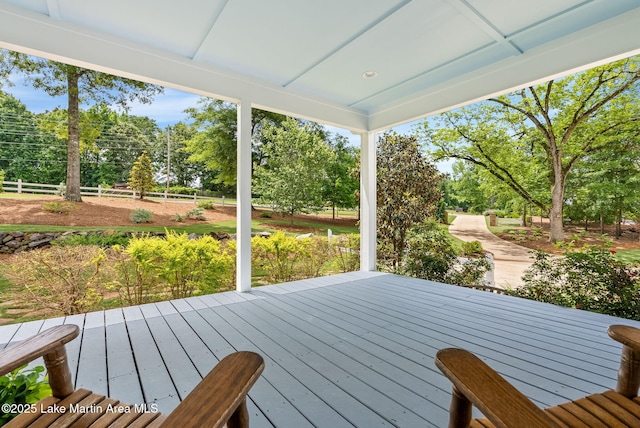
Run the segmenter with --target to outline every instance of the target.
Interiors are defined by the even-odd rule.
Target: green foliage
[[[381,263],[388,264],[397,269],[404,253],[406,235],[411,227],[424,221],[435,212],[436,203],[441,199],[442,193],[438,187],[442,177],[435,167],[427,161],[419,147],[416,138],[404,136],[394,133],[386,133],[379,140],[377,150],[377,204],[378,238],[380,245],[378,258]]]
[[[69,202],[55,201],[49,201],[43,203],[42,209],[47,212],[60,214],[67,215],[71,210],[75,208],[75,206]]]
[[[128,181],[128,185],[139,194],[140,199],[143,199],[144,195],[152,190],[155,184],[153,178],[153,167],[150,159],[145,150],[133,165]]]
[[[190,219],[201,220],[206,220],[206,218],[204,214],[204,208],[200,207],[194,207],[186,213],[186,218]]]
[[[168,193],[172,194],[187,195],[193,195],[199,192],[197,189],[191,187],[179,186],[170,186]],[[166,186],[154,186],[153,191],[162,193],[166,190]]]
[[[483,250],[482,246],[480,242],[476,240],[473,241],[463,242],[461,246],[461,251],[462,255],[467,256],[475,256],[483,254]]]
[[[441,228],[434,221],[428,221],[420,225],[413,227],[408,234],[406,242],[407,248],[401,266],[401,273],[405,275],[457,285],[486,285],[485,274],[491,267],[484,257],[475,259],[463,260],[458,259],[455,249],[445,230]]]
[[[257,266],[263,269],[266,273],[267,279],[272,282],[286,282],[295,279],[295,266],[300,254],[301,247],[300,242],[293,237],[287,236],[283,231],[279,231],[266,238],[258,236],[252,238],[252,257]]]
[[[184,221],[184,217],[181,215],[177,213],[175,215],[171,217],[171,221],[179,222],[183,222]]]
[[[191,154],[189,161],[203,163],[206,169],[214,173],[213,182],[235,187],[237,176],[237,141],[236,137],[237,125],[237,110],[235,104],[209,98],[202,98],[199,102],[199,107],[185,110],[193,121],[193,126],[198,132],[186,142],[186,151]],[[259,152],[260,148],[264,143],[263,130],[268,127],[277,127],[286,117],[282,115],[254,108],[251,115],[252,125],[252,139],[254,155],[254,159],[260,159],[264,156]]]
[[[148,223],[152,221],[153,216],[153,212],[150,211],[145,209],[133,209],[130,215],[130,220],[134,223]]]
[[[563,257],[555,257],[540,251],[535,251],[535,261],[523,277],[524,286],[510,291],[512,295],[559,305],[579,308],[625,318],[640,320],[640,271],[638,267],[628,266],[616,261],[611,250],[588,246],[578,249],[568,247]]]
[[[624,173],[607,181],[591,177],[585,185],[586,194],[574,188],[570,199],[582,207],[580,218],[612,204],[608,199],[612,185],[637,190],[637,177],[627,181],[624,171],[637,175],[632,161],[624,165],[617,160],[628,157],[626,153],[636,150],[635,135],[640,107],[636,101],[640,82],[639,57],[632,57],[627,59],[600,66],[569,76],[526,88],[443,114],[438,129],[433,129],[429,122],[423,122],[421,135],[432,148],[434,157],[459,159],[474,165],[477,170],[476,177],[482,185],[474,188],[484,188],[487,196],[510,199],[517,205],[528,204],[549,213],[550,221],[550,241],[556,242],[564,239],[562,220],[563,205],[566,199],[565,190],[573,172],[580,172],[588,164],[604,166],[604,160],[619,164],[613,168]],[[624,206],[625,193],[622,189],[616,204]],[[592,204],[596,196],[598,204]]]
[[[262,211],[259,216],[261,217],[259,218],[267,218],[269,219],[273,217],[273,213],[269,211]]]
[[[345,234],[333,237],[331,244],[334,256],[333,265],[341,272],[357,271],[360,267],[360,234]]]
[[[122,232],[110,231],[106,231],[104,232],[91,232],[79,235],[77,234],[68,235],[52,241],[51,244],[57,246],[76,246],[81,245],[98,246],[102,248],[106,248],[118,245],[126,245],[130,239],[128,235]]]
[[[303,125],[292,119],[288,119],[282,123],[282,127],[270,126],[265,127],[264,134],[268,141],[263,147],[264,157],[268,161],[255,167],[255,184],[253,189],[259,196],[261,201],[273,205],[277,211],[292,216],[297,213],[318,211],[323,205],[323,184],[328,164],[335,158],[335,154],[323,139],[321,135],[308,124]]]
[[[102,268],[105,263],[105,252],[97,246],[72,246],[66,247],[52,246],[50,247],[16,254],[9,263],[3,265],[3,274],[17,286],[22,287],[30,294],[33,304],[39,308],[47,308],[66,315],[81,313],[95,309],[102,299],[107,273]]]
[[[212,201],[200,201],[199,203],[198,201],[197,207],[206,210],[215,210],[214,202]]]
[[[255,266],[265,272],[266,280],[271,283],[292,281],[298,279],[310,278],[320,276],[333,266],[344,272],[352,270],[357,263],[353,260],[353,256],[348,248],[340,245],[354,245],[354,243],[359,242],[359,238],[352,236],[343,241],[341,237],[336,237],[330,245],[326,237],[316,236],[301,238],[290,236],[279,230],[268,238],[257,236],[252,239],[252,260]]]
[[[5,179],[5,171],[1,169],[0,170],[0,193],[4,193],[3,183]]]
[[[406,243],[407,249],[404,255],[402,266],[402,273],[409,276],[443,282],[446,282],[447,276],[457,257],[455,249],[444,231],[434,222],[429,221],[411,228],[407,236]]]
[[[17,405],[34,404],[46,397],[51,396],[52,392],[47,380],[40,378],[46,369],[41,366],[36,366],[30,369],[25,365],[5,375],[0,377],[0,404]],[[0,411],[0,426],[4,425],[10,420],[19,414]]]
[[[172,298],[182,298],[194,295],[213,292],[228,284],[232,264],[235,255],[229,253],[221,247],[220,243],[209,235],[196,239],[189,239],[186,234],[179,234],[168,231],[165,238],[157,237],[149,237],[135,238],[130,241],[125,251],[136,265],[136,270],[141,276],[142,288],[153,288],[157,285],[166,287]]]

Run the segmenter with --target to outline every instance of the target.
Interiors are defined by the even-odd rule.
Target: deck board
[[[457,346],[472,350],[539,405],[550,406],[614,386],[621,346],[608,338],[606,328],[613,323],[640,326],[638,322],[427,281],[374,272],[356,272],[333,276],[260,287],[248,293],[229,292],[0,327],[0,347],[19,341],[53,325],[74,323],[81,327],[81,336],[68,345],[69,362],[78,387],[86,387],[131,403],[156,403],[162,412],[170,412],[220,359],[237,350],[252,350],[265,356],[266,370],[251,391],[247,402],[253,425],[259,428],[280,427],[383,427],[446,426],[451,386],[433,363],[438,348]]]

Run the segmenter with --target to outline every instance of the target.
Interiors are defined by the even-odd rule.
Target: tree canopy
[[[618,136],[640,120],[640,106],[637,102],[640,76],[640,57],[635,57],[597,67],[577,74],[530,87],[474,105],[443,114],[436,130],[426,121],[421,124],[420,136],[432,147],[435,158],[454,158],[471,162],[511,189],[527,202],[549,212],[551,227],[550,239],[554,242],[563,240],[563,208],[567,178],[581,160],[595,152],[607,150],[613,153],[622,149]]]
[[[125,108],[131,102],[136,100],[145,103],[149,103],[155,94],[162,92],[162,88],[154,85],[75,66],[7,50],[0,50],[0,63],[5,71],[0,76],[7,74],[7,70],[13,70],[21,72],[26,76],[26,81],[32,84],[34,88],[41,89],[51,96],[66,95],[68,100],[67,111],[67,166],[65,199],[72,201],[81,201],[80,190],[80,105],[82,101],[107,102],[117,104]]]

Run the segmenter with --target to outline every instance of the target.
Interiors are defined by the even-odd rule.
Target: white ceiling
[[[251,102],[254,106],[301,116],[356,131],[378,130],[419,118],[587,66],[640,52],[640,0],[180,0],[0,0],[0,46],[222,99]],[[377,77],[368,80],[362,77],[364,71],[376,71]]]

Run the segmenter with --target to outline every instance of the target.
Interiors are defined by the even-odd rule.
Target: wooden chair
[[[449,428],[478,427],[511,427],[515,428],[560,427],[640,427],[640,399],[638,393],[640,382],[640,330],[629,326],[613,325],[608,328],[609,336],[623,345],[620,367],[616,389],[593,395],[543,410],[539,408],[481,360],[466,350],[450,348],[441,350],[437,353],[435,362],[439,369],[451,380],[453,387],[449,424]],[[487,418],[472,420],[472,405],[478,408]]]
[[[64,345],[78,336],[79,328],[74,325],[64,325],[51,328],[0,352],[0,376],[5,374],[39,357],[43,356],[48,372],[52,395],[42,400],[34,407],[38,412],[21,414],[9,422],[5,427],[47,426],[100,427],[114,426],[159,427],[222,427],[226,422],[228,427],[249,427],[249,418],[246,406],[246,395],[263,370],[264,362],[260,355],[250,352],[236,352],[224,358],[213,369],[179,405],[170,415],[163,415],[138,409],[84,389],[74,390]],[[91,411],[84,414],[70,411],[63,413],[59,409],[79,409],[79,405]],[[45,412],[52,409],[58,409],[50,413]]]

